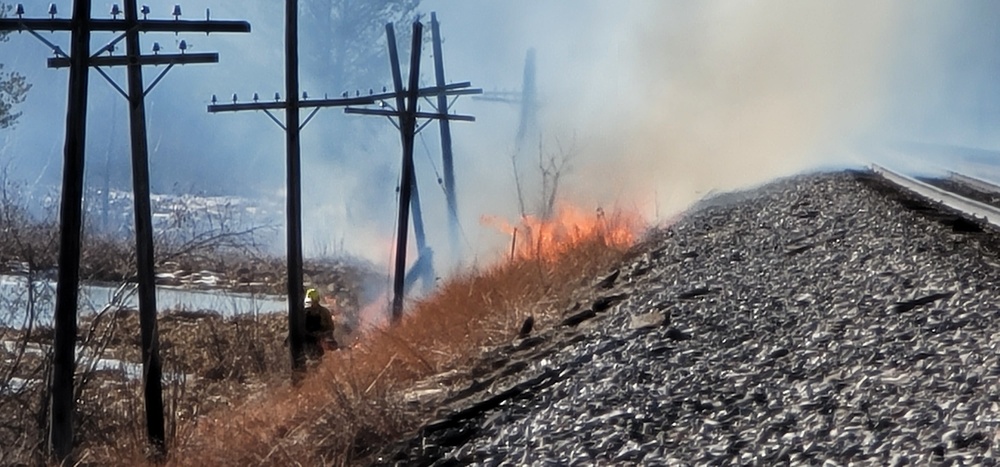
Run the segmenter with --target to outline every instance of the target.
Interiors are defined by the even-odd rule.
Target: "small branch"
[[[398,354],[394,353],[387,364],[373,380],[363,393],[368,394],[369,392],[388,369],[395,360]]]

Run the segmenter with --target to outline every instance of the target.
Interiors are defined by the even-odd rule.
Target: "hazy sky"
[[[421,11],[436,11],[443,29],[446,73],[450,81],[468,81],[487,90],[519,90],[526,49],[536,48],[543,152],[573,154],[562,184],[565,200],[589,209],[619,207],[637,210],[652,221],[665,219],[713,189],[730,189],[817,167],[858,165],[875,160],[926,164],[934,150],[916,156],[896,149],[901,142],[1000,150],[995,124],[1000,123],[1000,98],[995,87],[1000,69],[1000,4],[984,0],[955,3],[923,1],[546,1],[424,0]],[[182,3],[187,18],[201,17],[209,5],[214,19],[249,19],[255,31],[248,35],[150,35],[142,40],[145,48],[155,40],[169,50],[184,38],[194,51],[219,51],[220,64],[176,67],[147,99],[154,188],[216,193],[241,192],[284,204],[284,141],[282,131],[262,114],[208,114],[205,109],[213,92],[225,101],[235,92],[245,100],[255,91],[266,97],[283,90],[282,9],[278,0],[192,0]],[[385,119],[341,116],[326,109],[303,131],[305,249],[311,254],[341,243],[350,251],[382,263],[391,243],[399,162],[399,136]],[[453,124],[463,238],[462,257],[485,255],[507,238],[478,223],[482,214],[517,217],[511,160],[520,110],[514,105],[465,99],[453,109],[477,116],[478,122]],[[0,46],[0,63],[24,74],[34,84],[17,129],[0,132],[0,158],[21,179],[57,184],[61,164],[67,71],[45,69],[46,47],[26,34],[14,35]],[[91,73],[88,149],[88,183],[95,183],[107,160],[123,177],[129,173],[125,101],[96,73]],[[443,197],[435,179],[441,169],[436,126],[431,124],[417,140],[416,161],[429,230],[439,251],[446,251]],[[312,95],[338,95],[344,89],[306,72],[301,87]],[[322,53],[327,31],[301,31],[302,54]],[[148,0],[155,17],[166,17],[175,1]],[[423,84],[430,84],[430,51],[425,49]],[[537,147],[520,162],[527,169],[537,165]],[[104,15],[112,2],[94,2],[95,17]],[[44,13],[43,2],[26,2],[35,15]],[[68,50],[68,34],[49,35]],[[72,9],[69,1],[56,2],[64,16]],[[94,36],[95,49],[110,37]],[[123,69],[111,73],[124,83]],[[146,69],[147,83],[158,70]]]

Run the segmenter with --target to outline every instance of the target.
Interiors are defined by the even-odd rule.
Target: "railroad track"
[[[976,190],[985,193],[1000,194],[1000,185],[977,178],[961,174],[953,171],[948,171],[948,179],[956,183],[962,184]]]
[[[888,181],[906,190],[937,203],[944,205],[962,216],[971,220],[984,222],[1000,228],[1000,208],[962,195],[955,192],[900,173],[878,165],[872,164],[871,170]],[[1000,186],[980,179],[953,172],[949,172],[947,179],[951,185],[959,185],[978,192],[989,194],[1000,194]]]

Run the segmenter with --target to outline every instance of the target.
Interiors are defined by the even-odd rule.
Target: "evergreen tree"
[[[419,19],[417,11],[420,0],[307,0],[300,5],[303,29],[317,32],[317,40],[330,41],[325,53],[303,58],[304,70],[330,80],[330,84],[340,91],[366,90],[379,83],[391,85],[385,38],[385,23],[394,23],[401,53],[404,59],[408,51],[412,22]]]

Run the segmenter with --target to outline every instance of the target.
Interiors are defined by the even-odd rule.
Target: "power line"
[[[422,133],[419,133],[420,138],[427,157],[430,163],[435,174],[438,185],[442,187],[443,193],[447,194],[447,190],[444,185],[442,178],[434,162],[425,139]]]
[[[447,208],[452,221],[454,222],[459,230],[463,241],[468,251],[472,251],[472,245],[458,215],[457,206],[452,203],[448,203]],[[431,164],[437,180],[438,184],[441,188],[443,193],[447,197],[449,193],[448,188],[446,187],[430,153],[430,150],[422,133],[420,133],[420,138],[426,154]]]

